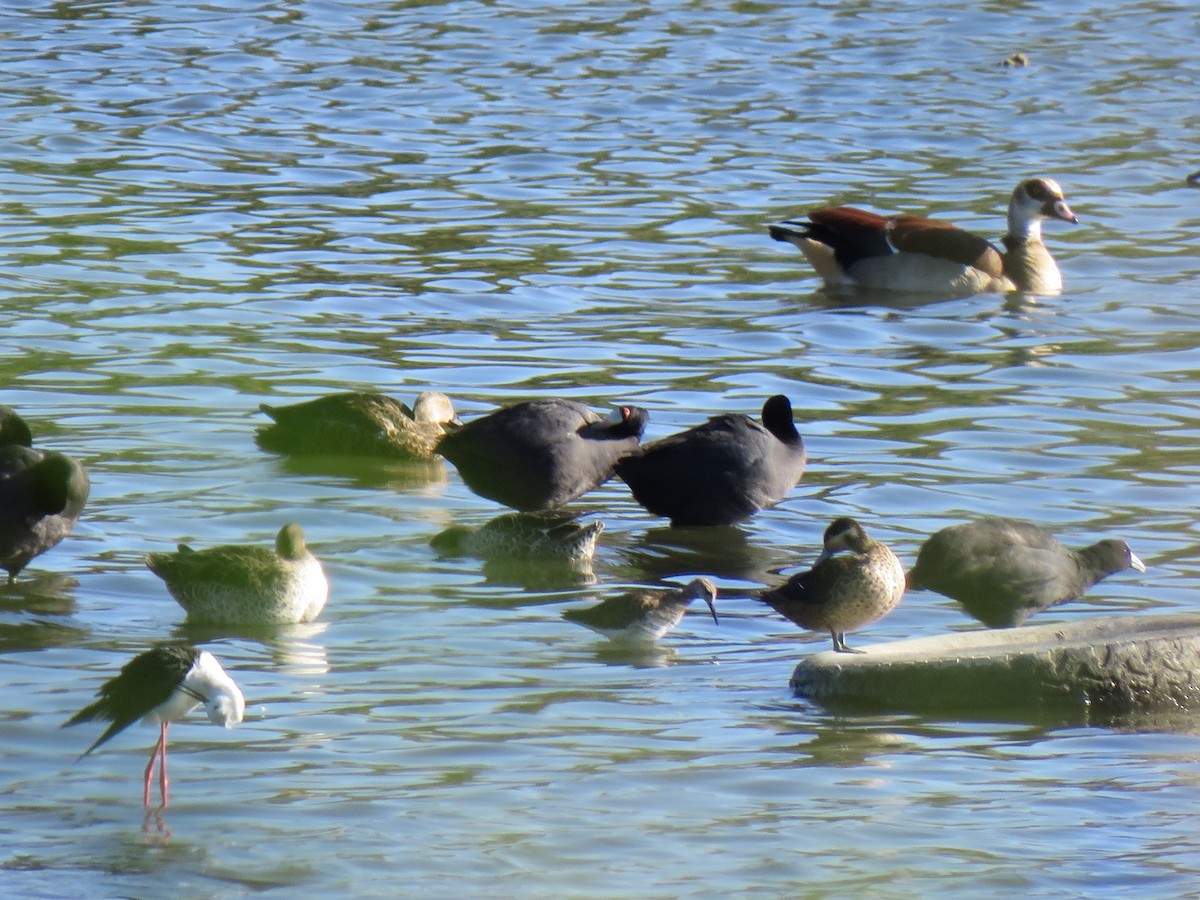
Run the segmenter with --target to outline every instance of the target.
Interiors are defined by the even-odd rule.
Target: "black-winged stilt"
[[[104,683],[98,690],[99,699],[71,717],[64,726],[97,719],[110,721],[111,725],[80,757],[84,757],[138,719],[160,725],[159,737],[144,772],[144,806],[150,808],[151,782],[156,758],[160,758],[160,788],[163,808],[168,804],[168,783],[166,761],[167,728],[170,723],[180,719],[201,704],[205,706],[210,721],[228,728],[243,721],[245,701],[239,688],[210,652],[192,646],[174,644],[159,646],[138,655],[124,665],[118,675]]]

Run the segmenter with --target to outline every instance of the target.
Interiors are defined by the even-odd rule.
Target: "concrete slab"
[[[790,685],[797,694],[829,706],[846,705],[893,711],[949,711],[985,715],[997,710],[1090,710],[1112,714],[1151,710],[1200,709],[1200,612],[1162,615],[1131,615],[1007,629],[967,631],[858,648],[860,655],[822,651],[806,658],[796,666]]]

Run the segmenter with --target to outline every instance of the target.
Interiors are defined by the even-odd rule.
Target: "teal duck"
[[[1082,597],[1093,585],[1109,575],[1129,569],[1144,572],[1146,567],[1123,540],[1107,539],[1077,550],[1068,548],[1048,531],[1029,522],[1001,517],[987,517],[968,523],[948,527],[931,536],[921,547],[915,564],[907,576],[911,589],[928,589],[957,600],[970,615],[990,627],[1019,627],[1029,616],[1054,605]]]
[[[526,513],[516,512],[498,516],[477,527],[455,525],[444,530],[432,539],[431,546],[444,556],[470,556],[485,559],[518,560],[543,560],[579,566],[591,563],[598,537],[604,530],[603,522],[595,521],[585,525],[566,515],[542,512]]]
[[[692,600],[702,599],[710,609],[714,623],[718,622],[715,606],[717,591],[712,581],[707,578],[696,578],[681,588],[674,590],[641,590],[629,592],[606,600],[594,606],[582,609],[567,609],[563,614],[564,618],[617,640],[655,641],[674,628],[683,618],[686,608]]]
[[[833,650],[840,652],[856,652],[847,647],[844,633],[856,630],[883,617],[896,606],[905,590],[905,572],[897,557],[884,543],[871,538],[853,518],[841,517],[832,522],[824,532],[823,551],[812,568],[791,578],[781,586],[761,593],[759,599],[793,622],[808,630],[828,630],[833,640]]]
[[[428,460],[437,458],[436,444],[448,430],[460,424],[450,399],[442,392],[430,391],[419,394],[412,407],[385,395],[374,393],[339,393],[300,403],[275,407],[263,403],[259,408],[273,419],[273,424],[261,427],[256,434],[259,447],[282,454],[336,456],[371,456],[404,460]]]
[[[74,528],[88,497],[90,486],[87,473],[77,461],[61,453],[33,448],[31,430],[21,417],[9,407],[0,406],[0,567],[8,571],[8,582],[12,583],[20,571],[35,557],[55,546]]]
[[[314,620],[325,606],[329,589],[321,564],[307,547],[301,527],[294,523],[283,526],[277,535],[275,549],[232,545],[196,550],[181,543],[175,553],[151,553],[147,555],[147,566],[165,582],[169,591],[186,611],[188,622],[229,625],[295,624]]]

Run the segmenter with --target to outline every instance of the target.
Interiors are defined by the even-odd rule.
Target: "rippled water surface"
[[[42,445],[74,454],[91,470],[92,496],[76,532],[0,592],[0,888],[6,896],[452,896],[1096,894],[1136,884],[1139,896],[1186,894],[1200,876],[1195,727],[1048,720],[1035,714],[1020,722],[837,714],[792,698],[787,679],[800,656],[825,647],[738,593],[811,563],[828,520],[853,514],[909,562],[930,531],[981,513],[1018,513],[1078,543],[1121,535],[1150,568],[1114,577],[1041,621],[1196,608],[1200,397],[1198,200],[1184,178],[1200,166],[1196,11],[1191,4],[724,3],[150,3],[11,4],[0,16],[4,90],[0,97],[0,399],[29,418]],[[258,405],[372,387],[407,400],[430,386],[450,392],[464,417],[542,394],[647,406],[656,438],[725,411],[756,412],[767,394],[789,394],[813,461],[787,501],[717,540],[672,535],[611,482],[573,506],[606,524],[591,584],[437,558],[427,542],[449,523],[481,524],[500,510],[467,491],[451,467],[332,472],[283,462],[255,447]],[[1068,285],[1062,297],[838,298],[827,295],[796,250],[768,239],[764,225],[830,202],[939,214],[995,238],[1012,185],[1031,173],[1059,179],[1082,222],[1045,229]],[[194,633],[142,557],[175,544],[267,543],[286,520],[300,521],[331,576],[332,598],[318,623],[266,635]],[[183,635],[215,651],[245,690],[248,719],[232,732],[193,719],[172,729],[172,806],[143,827],[139,780],[154,730],[136,726],[77,764],[96,731],[58,729],[124,661],[155,642]],[[717,577],[721,624],[692,614],[653,651],[619,651],[560,617],[563,610],[627,588],[700,573]],[[866,644],[977,627],[947,599],[921,591],[851,641]],[[1023,50],[1028,67],[999,65]]]

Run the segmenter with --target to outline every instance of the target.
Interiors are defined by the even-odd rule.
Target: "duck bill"
[[[1146,567],[1144,563],[1141,559],[1131,552],[1129,553],[1129,567],[1139,572],[1145,573]]]

